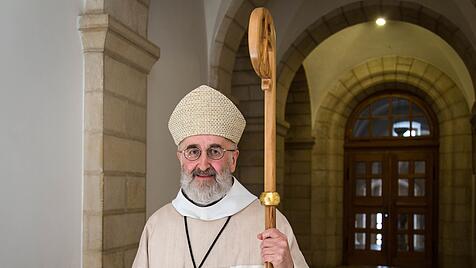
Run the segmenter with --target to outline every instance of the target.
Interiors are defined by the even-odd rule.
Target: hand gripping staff
[[[264,8],[255,8],[251,14],[249,24],[248,33],[249,51],[252,64],[255,71],[261,79],[261,87],[264,92],[265,111],[264,124],[264,191],[260,196],[260,201],[265,207],[265,229],[276,228],[276,207],[280,201],[279,195],[276,191],[276,33],[272,17],[269,11]],[[271,263],[266,263],[266,268],[273,268]]]

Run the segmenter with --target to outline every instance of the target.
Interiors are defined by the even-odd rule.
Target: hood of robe
[[[220,200],[213,205],[202,207],[195,204],[188,199],[182,192],[182,190],[179,191],[176,197],[172,202],[173,207],[177,210],[177,212],[183,216],[185,216],[206,221],[211,221],[227,217],[236,214],[257,199],[257,197],[251,193],[234,177],[234,181],[233,185],[227,194]]]

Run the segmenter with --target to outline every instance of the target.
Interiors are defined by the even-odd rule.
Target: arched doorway
[[[345,147],[344,218],[344,261],[349,264],[355,264],[426,267],[436,266],[437,238],[437,189],[438,129],[436,125],[436,118],[426,103],[414,95],[403,92],[386,91],[369,97],[361,102],[353,111],[346,126]]]

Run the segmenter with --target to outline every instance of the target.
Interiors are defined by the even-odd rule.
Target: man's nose
[[[207,155],[204,151],[197,160],[197,166],[199,169],[204,171],[205,170],[209,168],[210,166],[209,160]]]

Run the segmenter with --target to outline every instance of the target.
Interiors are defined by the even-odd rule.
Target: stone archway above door
[[[285,104],[286,96],[295,73],[301,65],[303,61],[311,52],[315,48],[322,42],[332,35],[347,27],[372,20],[382,13],[388,14],[386,18],[392,20],[406,22],[423,27],[442,38],[453,48],[463,61],[470,75],[474,85],[476,78],[476,62],[472,59],[476,59],[476,50],[464,35],[461,30],[443,15],[435,12],[419,4],[405,1],[397,1],[392,4],[358,1],[334,10],[325,15],[307,28],[286,51],[280,61],[278,69],[278,91],[277,100],[278,104]],[[284,110],[278,105],[278,116],[284,116]],[[453,34],[457,32],[461,34]]]
[[[344,259],[346,264],[369,264],[395,266],[407,266],[411,264],[420,267],[434,267],[437,262],[436,252],[438,240],[437,195],[438,183],[436,171],[438,166],[438,130],[435,118],[431,110],[421,98],[398,89],[396,85],[389,85],[395,89],[389,89],[371,96],[360,103],[353,112],[347,123],[345,150],[344,211]]]
[[[435,112],[440,123],[452,118],[458,118],[465,116],[469,113],[469,108],[463,95],[451,78],[437,68],[429,64],[418,59],[398,56],[387,56],[383,57],[371,59],[364,63],[358,65],[339,77],[336,83],[329,88],[323,100],[318,112],[314,114],[312,119],[313,125],[313,129],[318,129],[317,123],[326,116],[322,116],[325,110],[335,110],[343,118],[348,116],[352,107],[356,105],[356,102],[377,91],[391,87],[392,83],[397,83],[406,84],[419,89],[426,93],[430,99],[430,103]]]
[[[308,54],[328,37],[347,27],[372,20],[383,11],[388,14],[387,19],[392,20],[406,22],[423,27],[439,36],[449,44],[458,54],[464,62],[474,84],[476,80],[476,50],[463,32],[445,16],[415,2],[405,1],[386,2],[378,1],[358,1],[337,8],[320,17],[312,24],[307,27],[302,32],[290,46],[285,48],[285,52],[281,58],[278,67],[277,99],[278,105],[277,110],[278,120],[284,120],[286,99],[289,88],[295,74]],[[248,17],[252,9],[257,6],[264,6],[270,1],[262,0],[233,0],[218,27],[210,51],[209,77],[208,81],[210,85],[219,88],[226,94],[231,93],[231,82],[235,59],[242,38],[246,31]]]
[[[464,31],[461,30],[445,16],[415,2],[405,1],[388,2],[384,1],[357,1],[337,8],[318,18],[315,22],[307,27],[302,32],[290,46],[285,48],[285,52],[279,61],[277,72],[278,76],[277,110],[278,120],[284,120],[286,100],[290,85],[297,71],[309,53],[328,37],[347,27],[372,20],[383,11],[388,14],[387,19],[405,22],[420,26],[439,36],[449,44],[458,54],[464,62],[473,82],[476,81],[476,50],[465,35]],[[252,9],[256,6],[266,6],[269,1],[263,0],[233,0],[219,25],[210,50],[209,84],[221,89],[225,94],[231,93],[231,81],[236,55],[247,26],[247,19]]]
[[[338,265],[342,259],[342,223],[344,163],[344,140],[345,126],[352,110],[359,102],[369,95],[381,90],[393,88],[410,91],[422,97],[436,113],[440,135],[439,141],[440,147],[439,161],[441,165],[438,171],[440,183],[440,199],[439,206],[440,220],[439,247],[438,252],[440,257],[439,262],[442,268],[457,264],[467,267],[471,255],[469,239],[458,229],[471,230],[471,193],[467,190],[471,188],[471,136],[470,113],[463,95],[448,76],[433,66],[417,59],[394,56],[389,56],[370,60],[354,68],[341,76],[339,80],[328,91],[320,107],[313,107],[317,111],[313,116],[313,134],[315,141],[312,160],[313,164],[312,182],[324,179],[327,183],[312,186],[311,212],[313,241],[327,241],[314,247],[316,253],[333,262],[321,263],[327,265]],[[465,244],[460,252],[449,250],[449,245],[457,242]],[[337,230],[323,233],[320,229],[330,225],[338,226]],[[318,264],[319,259],[314,258],[313,264]],[[322,199],[319,195],[326,193],[326,198]],[[460,198],[458,193],[464,196]]]

